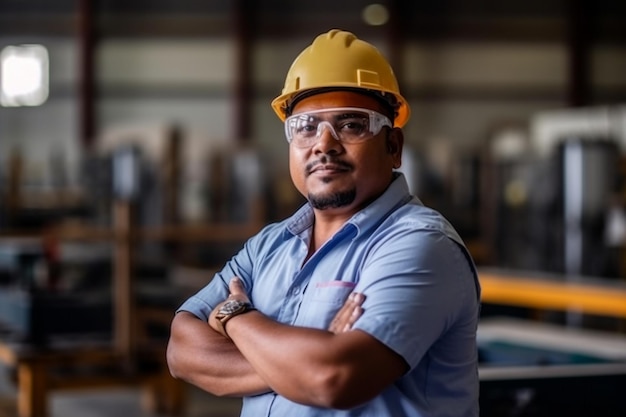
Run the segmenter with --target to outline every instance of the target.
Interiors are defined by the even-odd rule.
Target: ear
[[[402,152],[404,140],[404,137],[402,129],[395,127],[390,129],[388,134],[386,138],[386,142],[387,150],[391,157],[393,162],[394,169],[400,168],[401,164],[402,156]]]

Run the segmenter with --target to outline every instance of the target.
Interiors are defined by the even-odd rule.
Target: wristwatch
[[[250,302],[233,299],[227,301],[221,306],[217,312],[215,317],[218,330],[221,334],[230,339],[225,329],[225,324],[232,318],[236,316],[256,309],[253,306]]]

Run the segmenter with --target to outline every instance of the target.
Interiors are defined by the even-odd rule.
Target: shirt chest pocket
[[[326,329],[335,315],[339,310],[355,287],[355,283],[340,281],[331,281],[327,282],[320,282],[311,286],[305,294],[301,308],[301,314],[297,321],[297,325]]]

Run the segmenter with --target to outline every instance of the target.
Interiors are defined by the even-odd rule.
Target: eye
[[[309,122],[302,122],[297,125],[296,129],[296,133],[298,134],[305,135],[313,133],[316,133],[317,129],[317,125],[313,123]]]
[[[311,117],[304,117],[298,120],[297,120],[296,124],[295,133],[299,135],[306,136],[313,134],[316,134],[319,122]]]
[[[340,131],[354,135],[358,135],[366,131],[368,127],[367,119],[361,118],[347,118],[349,119],[344,119],[338,122],[338,127]]]

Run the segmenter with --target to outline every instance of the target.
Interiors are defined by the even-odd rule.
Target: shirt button
[[[292,290],[292,294],[296,295],[299,294],[300,290],[301,289],[297,286],[294,286]]]

